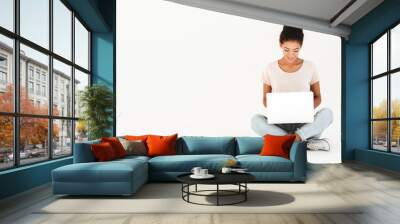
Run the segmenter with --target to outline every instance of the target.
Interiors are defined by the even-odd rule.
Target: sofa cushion
[[[274,156],[270,156],[250,155],[239,155],[235,157],[238,161],[241,168],[247,168],[249,172],[292,172],[293,170],[293,163],[289,160],[282,157]]]
[[[282,136],[278,136],[266,134],[264,137],[264,144],[262,149],[260,153],[260,155],[265,156],[278,156],[283,157],[287,159],[290,159],[290,150],[293,143],[296,137],[296,135],[294,134],[290,134]]]
[[[137,136],[133,135],[126,135],[122,137],[125,138],[125,139],[133,141],[134,140],[140,140],[145,142],[147,139],[147,137],[150,135],[141,135]]]
[[[258,154],[260,153],[263,146],[264,140],[263,142],[263,137],[236,137],[236,143],[237,141],[236,148],[236,155],[253,154]]]
[[[149,160],[149,170],[154,172],[155,171],[160,171],[167,172],[171,171],[180,172],[190,172],[193,167],[202,167],[214,172],[218,171],[226,164],[229,159],[236,159],[230,155],[205,154],[207,155],[184,155],[164,156],[154,157]]]
[[[128,140],[124,138],[119,138],[120,141],[124,148],[126,152],[126,155],[139,155],[143,156],[147,155],[147,151],[146,144],[144,141],[140,140]]]
[[[148,156],[154,157],[155,156],[171,155],[175,155],[176,153],[176,142],[178,135],[177,133],[169,136],[151,135],[148,136],[146,141],[148,149]]]
[[[118,157],[115,152],[115,151],[110,143],[106,142],[104,142],[97,144],[93,144],[91,145],[91,149],[96,159],[96,161],[100,161],[100,162],[113,160],[117,158],[119,158]]]
[[[145,161],[138,159],[120,159],[122,160],[117,160],[105,162],[101,162],[79,163],[67,165],[56,169],[52,171],[53,181],[62,182],[128,182],[132,181],[132,176],[136,173],[142,173],[147,176],[147,164]]]
[[[104,137],[100,139],[102,140],[100,141],[104,142],[108,142],[112,147],[114,151],[117,158],[121,158],[126,156],[127,153],[126,152],[123,146],[117,137]]]
[[[177,146],[177,154],[193,155],[206,154],[219,154],[234,155],[235,151],[235,141],[233,137],[219,137],[197,136],[183,136],[178,139]]]
[[[119,162],[117,161],[122,162],[120,161],[128,162],[128,163],[132,161],[139,160],[139,161],[148,162],[148,160],[151,158],[146,156],[133,155],[129,155],[131,156],[126,156],[126,157],[115,160],[112,162]]]

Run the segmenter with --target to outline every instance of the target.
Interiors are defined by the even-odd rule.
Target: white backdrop
[[[201,9],[161,0],[134,1],[126,0],[118,0],[117,5],[117,135],[134,134],[154,134],[169,135],[177,132],[179,136],[190,135],[213,136],[256,136],[250,125],[252,114],[263,112],[262,99],[262,85],[261,74],[267,63],[280,58],[282,54],[278,44],[279,34],[283,26]],[[334,113],[334,122],[321,136],[330,138],[334,144],[331,152],[309,152],[309,161],[316,163],[331,163],[340,162],[341,73],[341,45],[339,37],[304,30],[305,38],[300,57],[315,62],[321,78],[322,107],[330,107]]]

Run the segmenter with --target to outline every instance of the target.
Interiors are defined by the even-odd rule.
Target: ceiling
[[[294,26],[314,31],[340,36],[347,38],[350,34],[351,30],[351,25],[353,24],[381,3],[384,0],[167,0],[174,2],[191,6],[220,12],[261,20],[268,22]]]
[[[276,10],[278,11],[285,12],[302,16],[306,16],[317,19],[321,19],[327,21],[334,17],[336,13],[337,13],[349,3],[353,0],[303,0],[299,1],[287,0],[226,0],[229,1],[234,2],[251,5],[257,7]],[[343,23],[347,25],[352,24],[349,20]]]
[[[267,8],[291,13],[306,16],[308,16],[321,19],[328,20],[334,16],[338,12],[348,3],[352,0],[305,0],[297,1],[296,3],[292,0],[230,0],[228,1],[243,3],[263,8]]]

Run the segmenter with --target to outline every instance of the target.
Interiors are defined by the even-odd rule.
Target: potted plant
[[[112,127],[113,103],[113,94],[108,87],[102,84],[94,84],[94,85],[86,87],[80,94],[79,106],[81,107],[82,111],[81,117],[83,121],[79,123],[81,128],[82,124],[87,127],[88,137],[91,140],[96,139],[107,136],[111,136],[108,130]]]

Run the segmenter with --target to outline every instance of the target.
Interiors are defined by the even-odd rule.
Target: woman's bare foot
[[[294,141],[302,141],[301,137],[296,133],[295,134],[296,137]]]

